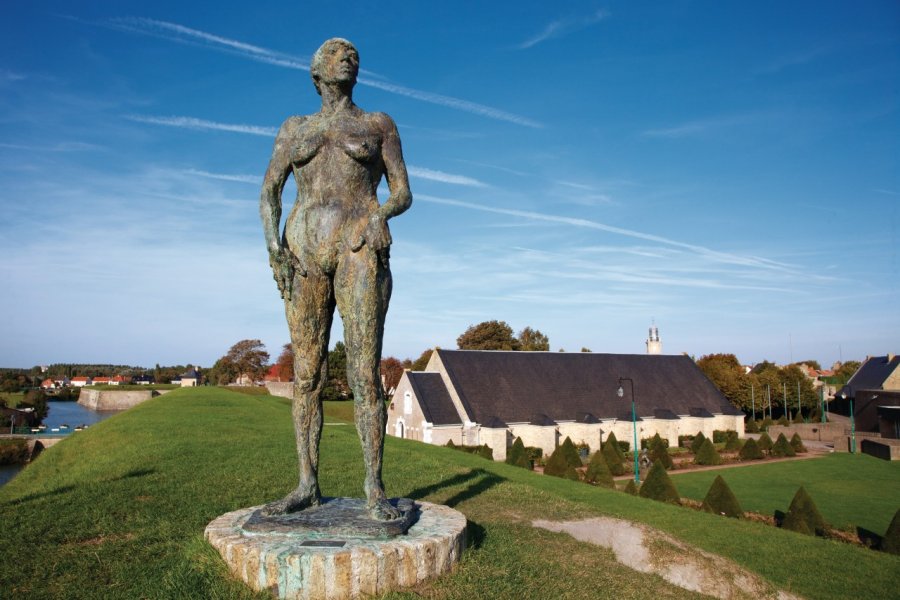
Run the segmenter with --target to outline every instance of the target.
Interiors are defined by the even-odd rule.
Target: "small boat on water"
[[[58,433],[60,431],[59,428],[52,428],[50,431],[54,433]]]

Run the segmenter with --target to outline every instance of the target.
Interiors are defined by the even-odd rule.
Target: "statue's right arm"
[[[260,212],[269,259],[279,290],[284,298],[290,297],[294,271],[298,267],[297,260],[287,246],[279,231],[282,211],[282,194],[284,186],[291,171],[291,144],[293,119],[288,119],[281,127],[276,137],[272,156],[265,175],[260,198]]]

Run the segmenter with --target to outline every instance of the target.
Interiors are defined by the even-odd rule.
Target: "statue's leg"
[[[286,314],[294,353],[294,379],[292,409],[299,468],[299,483],[297,488],[284,498],[266,505],[263,510],[264,514],[274,515],[294,512],[319,504],[321,497],[317,479],[318,465],[318,453],[323,421],[321,394],[327,379],[327,356],[329,336],[335,305],[333,289],[331,278],[312,267],[305,278],[296,275],[292,297],[285,301]]]
[[[391,276],[388,267],[366,246],[359,251],[342,257],[335,278],[335,295],[344,326],[345,343],[347,348],[347,370],[348,380],[354,394],[355,420],[363,451],[366,474],[364,485],[370,515],[375,519],[388,520],[400,517],[399,511],[388,503],[381,476],[386,417],[386,409],[380,375],[380,363],[384,323],[391,291]]]

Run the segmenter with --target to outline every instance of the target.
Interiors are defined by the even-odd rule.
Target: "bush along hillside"
[[[635,479],[629,479],[623,490],[626,494],[632,495],[634,496],[638,495],[638,487],[634,480]]]
[[[707,439],[701,431],[697,436],[695,436],[690,445],[690,449],[692,453],[696,455],[706,439]]]
[[[680,504],[680,497],[675,486],[661,462],[657,461],[653,465],[650,470],[645,481],[641,485],[638,493],[642,497],[673,504]]]
[[[615,488],[615,483],[604,456],[602,452],[598,450],[591,455],[584,477],[585,482],[596,485],[609,488]]]
[[[739,453],[739,458],[742,460],[763,460],[764,455],[756,440],[752,438],[748,438],[745,442]]]
[[[694,460],[695,464],[702,465],[717,465],[721,464],[722,460],[713,443],[709,439],[705,439],[695,456]]]
[[[796,454],[805,453],[808,451],[803,443],[803,442],[798,433],[794,433],[790,441],[790,444]]]
[[[580,476],[577,469],[582,464],[574,445],[567,436],[562,445],[558,446],[550,456],[544,468],[544,474],[576,481],[580,480]]]
[[[809,535],[824,535],[827,527],[825,522],[814,502],[802,485],[797,491],[783,520],[782,528]]]
[[[601,451],[607,463],[609,469],[613,476],[620,476],[625,474],[625,469],[623,463],[623,459],[619,452],[617,451],[618,447],[613,434],[610,434],[611,442],[609,439],[606,443],[602,444],[602,449]]]
[[[740,450],[742,445],[738,436],[737,432],[729,430],[730,431],[726,431],[726,436],[724,450],[728,452],[732,452]]]
[[[792,457],[796,455],[794,450],[783,433],[778,435],[778,437],[771,450],[770,455],[777,457]]]
[[[737,499],[725,481],[721,476],[717,476],[713,482],[702,503],[702,509],[708,512],[734,518],[742,518],[744,514],[742,509]]]
[[[508,453],[505,462],[515,466],[528,469],[532,469],[532,462],[529,457],[528,453],[520,437],[516,437]]]
[[[667,443],[661,439],[657,433],[651,440],[649,444],[649,450],[648,454],[650,461],[654,463],[658,461],[662,464],[665,469],[670,470],[674,468],[674,464],[672,459],[668,452]]]
[[[627,448],[628,442],[619,442],[616,437],[614,432],[611,432],[602,446],[611,446],[621,462],[625,462],[625,455],[622,448],[623,443]]]

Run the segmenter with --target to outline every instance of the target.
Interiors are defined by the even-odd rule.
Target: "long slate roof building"
[[[743,414],[731,405],[688,356],[447,350],[435,349],[424,372],[404,372],[388,411],[388,434],[441,445],[451,440],[456,444],[469,445],[488,444],[493,450],[495,459],[502,460],[515,437],[521,437],[526,445],[540,447],[548,454],[566,436],[595,450],[612,431],[620,441],[633,440],[631,385],[625,385],[623,397],[618,396],[619,378],[632,379],[639,437],[644,439],[658,433],[675,446],[679,435],[730,429],[743,434]]]

